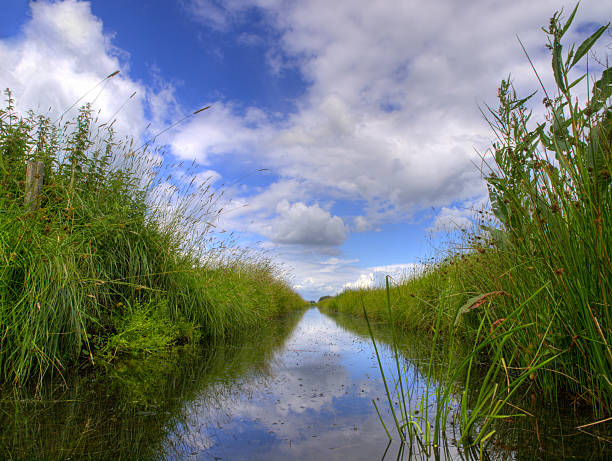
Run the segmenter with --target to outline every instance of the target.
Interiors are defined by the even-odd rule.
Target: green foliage
[[[460,399],[458,414],[463,443],[487,445],[492,439],[501,416],[522,412],[508,406],[520,392],[536,392],[549,401],[589,407],[596,420],[593,425],[603,425],[612,407],[612,321],[609,310],[612,299],[612,111],[612,70],[606,63],[599,73],[591,71],[571,81],[570,77],[609,25],[602,26],[579,46],[564,54],[563,38],[574,17],[575,9],[565,23],[559,14],[554,14],[547,32],[556,86],[554,94],[545,90],[543,102],[548,114],[543,121],[534,124],[527,106],[535,94],[518,97],[510,79],[503,81],[498,92],[499,108],[486,114],[497,139],[493,146],[486,175],[493,217],[483,212],[482,223],[458,246],[465,249],[424,270],[423,274],[388,288],[344,292],[323,304],[330,308],[358,314],[364,303],[369,319],[389,319],[403,328],[429,331],[435,343],[443,338],[450,364],[454,355],[452,338],[463,338],[473,349],[452,366],[436,393],[435,427],[442,429],[453,399]],[[402,440],[426,430],[421,426],[416,431],[406,411],[397,420]],[[581,81],[592,82],[586,100],[580,101],[571,93]],[[465,373],[464,391],[458,396],[454,393],[457,378]],[[477,379],[473,372],[479,362],[487,363],[483,377]]]
[[[137,303],[133,306],[124,308],[120,311],[116,312],[113,321],[115,332],[102,342],[99,352],[109,358],[119,354],[131,354],[160,352],[182,343],[198,344],[200,337],[200,332],[193,323],[183,320],[172,321],[166,301],[157,302],[154,300],[146,304]]]
[[[551,394],[560,386],[594,405],[600,415],[606,414],[612,403],[612,349],[612,321],[610,314],[612,267],[610,256],[612,237],[612,188],[610,172],[612,168],[612,111],[609,105],[612,92],[612,70],[606,66],[600,74],[583,75],[570,83],[570,70],[580,62],[609,25],[600,27],[575,50],[573,46],[564,57],[562,39],[572,22],[575,11],[564,24],[556,13],[547,30],[557,91],[543,100],[548,112],[545,120],[534,127],[530,126],[531,114],[524,105],[529,98],[518,98],[509,81],[503,82],[499,94],[500,108],[496,111],[489,110],[489,121],[499,141],[493,145],[494,161],[487,179],[493,211],[503,226],[496,235],[503,234],[503,242],[499,238],[490,257],[491,265],[503,278],[486,283],[487,274],[477,272],[466,276],[480,285],[488,285],[486,291],[501,290],[512,296],[497,300],[495,314],[489,308],[484,315],[505,318],[513,308],[531,298],[534,292],[544,289],[521,320],[528,328],[512,336],[505,350],[506,355],[515,356],[516,365],[523,368],[532,364],[534,351],[539,349],[534,338],[546,337],[544,349],[548,356],[557,356],[554,373],[538,373],[539,384]],[[586,78],[593,83],[588,100],[580,102],[572,94],[572,89]]]
[[[76,120],[57,127],[48,118],[31,113],[25,118],[16,114],[9,92],[6,109],[0,110],[0,382],[22,383],[29,379],[41,379],[48,374],[62,374],[65,368],[86,358],[93,363],[97,347],[117,352],[158,350],[182,340],[211,339],[226,336],[236,329],[253,325],[279,312],[303,303],[287,284],[277,279],[274,268],[266,260],[237,258],[219,259],[205,224],[215,212],[216,196],[205,186],[193,192],[181,191],[171,198],[178,204],[168,212],[167,198],[152,195],[159,180],[155,152],[136,150],[131,142],[117,142],[110,126],[96,126],[91,109],[87,105],[80,110]],[[24,203],[26,164],[30,160],[44,163],[44,185],[35,209]],[[100,338],[111,338],[107,345]]]
[[[448,306],[448,313],[443,316],[441,330],[449,331],[453,318],[451,314],[465,301],[466,296],[458,292],[456,276],[456,263],[451,260],[447,260],[436,264],[431,264],[423,267],[421,271],[404,280],[398,281],[389,285],[389,299],[393,322],[405,331],[427,331],[433,335],[437,312],[437,306],[443,305]],[[332,298],[319,302],[319,306],[325,309],[361,316],[362,312],[362,303],[366,305],[368,317],[374,321],[385,321],[389,319],[386,288],[374,287],[375,288],[347,290]]]
[[[3,418],[0,428],[0,453],[2,458],[23,460],[38,459],[109,459],[118,460],[171,459],[183,457],[190,441],[177,439],[177,443],[167,443],[170,437],[184,432],[184,426],[192,416],[190,409],[195,403],[215,408],[220,400],[241,390],[244,382],[256,377],[264,379],[269,375],[269,363],[283,346],[301,316],[301,312],[295,312],[245,331],[223,344],[201,350],[196,347],[181,347],[156,353],[154,358],[145,359],[139,354],[131,354],[118,358],[109,365],[103,362],[97,373],[68,373],[66,386],[43,386],[35,399],[28,387],[19,388],[17,398],[11,392],[0,397],[0,413]],[[255,348],[253,338],[257,338]]]

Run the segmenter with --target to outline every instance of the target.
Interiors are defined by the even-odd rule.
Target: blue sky
[[[196,160],[199,179],[224,194],[217,204],[225,209],[215,222],[216,229],[235,233],[238,243],[261,250],[279,264],[303,297],[312,299],[392,274],[410,271],[438,245],[445,231],[468,224],[473,210],[486,203],[486,190],[478,168],[493,139],[477,106],[495,103],[496,88],[511,73],[520,92],[537,89],[537,82],[515,38],[519,34],[546,85],[552,86],[544,34],[540,29],[556,9],[572,10],[573,2],[476,0],[472,2],[409,0],[404,1],[242,0],[44,1],[7,0],[0,15],[0,88],[10,87],[20,110],[35,109],[59,114],[112,71],[122,71],[89,96],[103,119],[116,115],[118,133],[147,139],[201,106],[209,105],[213,108],[185,121],[156,140],[164,147],[165,162]],[[578,42],[612,17],[612,6],[606,1],[584,0],[568,40]],[[184,166],[172,168],[174,186],[188,180],[190,174]],[[605,45],[595,51],[605,57]]]

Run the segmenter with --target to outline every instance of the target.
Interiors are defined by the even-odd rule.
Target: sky
[[[11,88],[18,109],[61,114],[75,103],[91,102],[103,121],[115,119],[117,133],[146,141],[204,105],[212,108],[188,118],[155,139],[174,179],[166,186],[179,188],[194,176],[218,195],[216,206],[224,208],[214,221],[216,232],[226,231],[240,245],[258,250],[278,264],[283,275],[306,300],[334,294],[346,288],[377,284],[388,274],[397,277],[414,272],[425,259],[440,251],[446,233],[470,225],[473,210],[487,205],[487,193],[480,168],[494,139],[480,111],[488,105],[495,107],[499,82],[511,75],[519,94],[527,95],[540,86],[518,42],[519,36],[546,88],[553,86],[545,34],[541,29],[555,11],[564,8],[567,16],[576,3],[557,0],[475,0],[471,2],[418,0],[138,0],[47,1],[3,0],[0,18],[0,88]],[[612,19],[612,3],[599,0],[583,0],[566,43],[578,43]],[[532,99],[535,116],[543,114],[542,90]],[[601,59],[610,50],[611,34],[594,51]],[[89,93],[101,80],[118,69],[120,73]]]

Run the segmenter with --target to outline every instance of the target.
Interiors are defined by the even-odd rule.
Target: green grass
[[[458,307],[465,302],[466,296],[458,290],[459,286],[453,274],[454,268],[452,264],[443,263],[427,265],[421,272],[415,273],[403,281],[397,281],[389,286],[390,307],[395,324],[406,331],[420,331],[425,330],[433,334],[437,316],[437,308],[441,303],[450,304]],[[369,318],[374,321],[388,321],[389,316],[387,302],[386,288],[377,287],[368,289],[346,290],[337,296],[320,301],[319,304],[322,308],[362,316],[362,303],[366,305]],[[451,315],[454,309],[450,308],[444,312],[441,328],[449,329],[453,319]]]
[[[215,347],[214,352],[195,348],[176,348],[156,354],[153,360],[143,360],[138,356],[129,356],[104,368],[108,373],[71,373],[67,376],[68,386],[43,386],[35,399],[29,388],[21,388],[16,397],[11,393],[0,396],[0,413],[7,424],[0,425],[0,456],[4,459],[120,459],[124,460],[181,458],[187,450],[192,449],[191,440],[184,437],[185,427],[193,423],[193,414],[190,409],[196,406],[206,408],[197,415],[204,424],[216,425],[220,402],[239,392],[245,392],[252,383],[268,377],[270,373],[270,362],[283,346],[301,317],[301,312],[297,311],[235,335],[220,347]],[[257,337],[257,346],[253,348],[253,337]]]
[[[119,352],[158,350],[188,341],[219,339],[305,303],[278,275],[272,264],[264,258],[242,256],[211,236],[211,223],[219,213],[218,198],[208,183],[198,186],[192,183],[163,194],[159,193],[173,178],[159,178],[165,167],[158,162],[159,152],[136,148],[133,141],[117,141],[110,126],[98,125],[89,106],[82,107],[76,120],[55,126],[47,117],[30,113],[25,118],[17,114],[9,92],[5,109],[0,110],[0,383],[18,385],[30,380],[41,381],[46,374],[61,375],[67,367]],[[44,187],[34,202],[25,203],[26,162],[39,161],[44,163]]]
[[[509,78],[499,88],[499,109],[486,108],[485,115],[496,137],[490,153],[484,157],[492,211],[481,212],[477,227],[465,233],[449,255],[426,268],[423,273],[391,287],[345,292],[323,303],[331,309],[356,313],[365,305],[370,319],[390,318],[402,328],[428,331],[437,343],[443,338],[460,338],[473,349],[457,363],[437,395],[440,409],[450,400],[453,379],[468,371],[458,416],[465,439],[485,444],[494,432],[493,423],[504,411],[517,412],[506,404],[518,393],[530,389],[559,405],[588,407],[600,428],[612,414],[612,319],[609,312],[612,295],[612,181],[612,110],[609,105],[612,94],[612,71],[606,63],[599,65],[590,58],[589,73],[570,81],[577,64],[583,65],[590,49],[609,26],[603,26],[579,46],[564,52],[562,40],[574,17],[575,9],[566,23],[555,13],[547,29],[556,89],[543,89],[546,118],[535,123],[526,105],[532,96],[518,97]],[[475,383],[472,371],[476,362],[484,360],[488,365],[484,380]],[[579,100],[573,94],[581,86],[588,90],[588,98]],[[444,348],[454,342],[444,340]]]

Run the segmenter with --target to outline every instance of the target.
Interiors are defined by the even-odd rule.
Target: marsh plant
[[[503,318],[517,305],[529,302],[530,306],[503,329],[515,326],[529,326],[513,336],[510,347],[504,350],[518,368],[524,368],[543,358],[556,356],[553,372],[537,373],[534,379],[551,395],[557,389],[569,390],[577,399],[592,406],[596,414],[607,417],[612,406],[612,320],[610,316],[610,304],[612,300],[611,222],[612,204],[612,110],[609,105],[612,92],[612,71],[605,62],[603,72],[588,72],[572,81],[568,78],[575,66],[585,61],[590,49],[610,25],[602,26],[578,47],[572,47],[564,54],[562,39],[572,23],[575,10],[564,24],[557,13],[553,17],[547,30],[556,87],[554,91],[542,87],[547,115],[545,120],[530,128],[531,113],[524,106],[531,97],[518,98],[510,82],[503,82],[499,92],[500,108],[496,111],[489,110],[489,122],[498,140],[493,146],[494,156],[493,172],[487,177],[492,208],[502,227],[492,231],[495,258],[507,268],[505,277],[496,286],[512,296],[504,296],[496,314],[490,308],[485,315]],[[588,86],[587,100],[579,101],[572,93],[580,85]],[[590,59],[590,69],[599,63]]]
[[[99,124],[90,106],[82,106],[75,120],[55,123],[46,116],[30,113],[23,117],[16,112],[11,94],[6,91],[7,105],[0,112],[0,384],[18,385],[32,379],[40,381],[47,375],[61,376],[67,367],[111,359],[118,353],[163,350],[178,344],[223,337],[238,329],[252,326],[275,314],[303,304],[266,258],[237,256],[210,232],[220,211],[219,196],[208,181],[173,177],[179,167],[162,163],[163,153],[129,139],[117,140],[111,124]],[[26,163],[34,161],[44,164],[42,189],[34,201],[25,198]]]
[[[439,445],[441,433],[451,419],[460,426],[460,444],[485,448],[508,417],[533,417],[523,406],[525,397],[537,394],[552,404],[590,411],[590,421],[576,430],[592,433],[606,444],[612,443],[609,433],[612,403],[612,319],[609,314],[612,297],[612,175],[612,71],[605,60],[590,55],[593,46],[610,27],[604,24],[580,45],[565,48],[562,42],[576,14],[577,6],[565,22],[557,12],[544,30],[548,38],[555,88],[540,88],[545,119],[535,122],[527,105],[535,103],[535,93],[524,97],[518,96],[510,79],[503,81],[499,89],[499,108],[483,111],[497,139],[487,159],[486,179],[492,210],[481,212],[477,227],[446,258],[424,270],[422,276],[387,288],[345,292],[326,302],[329,307],[346,312],[363,308],[369,318],[390,320],[393,325],[426,331],[433,337],[432,356],[445,355],[445,374],[434,376],[432,361],[428,374],[434,386],[416,395],[406,389],[405,372],[398,362],[393,376],[387,376],[389,397],[400,439],[406,442],[417,440],[429,449]],[[435,405],[414,407],[415,402],[429,402],[432,392]],[[457,341],[471,349],[457,354]],[[586,95],[579,100],[575,95],[581,87]],[[569,78],[586,67],[587,71],[575,78]],[[392,408],[399,395],[399,411]],[[542,82],[534,67],[534,78]]]

